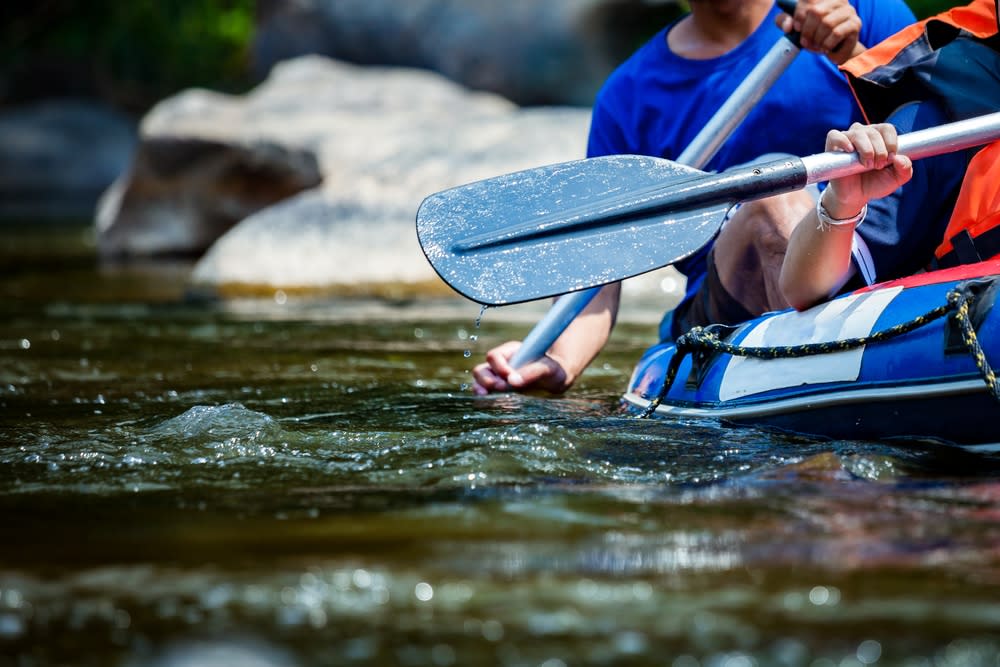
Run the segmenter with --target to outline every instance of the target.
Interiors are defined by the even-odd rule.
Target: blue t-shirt
[[[600,90],[593,109],[588,146],[588,157],[615,154],[638,154],[675,159],[784,33],[774,23],[779,10],[775,7],[752,35],[733,50],[713,60],[690,60],[674,54],[667,46],[667,33],[675,24],[667,26],[616,69]],[[829,129],[844,129],[862,117],[845,78],[828,58],[803,50],[740,124],[705,169],[719,171],[769,153],[783,152],[801,156],[822,152]],[[860,41],[867,46],[875,45],[916,20],[903,0],[850,0],[862,22]],[[688,276],[689,296],[704,278],[706,249],[674,266]]]

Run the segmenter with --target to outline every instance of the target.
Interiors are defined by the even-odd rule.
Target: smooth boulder
[[[307,164],[310,155],[317,165],[320,184],[256,209],[219,238],[195,267],[194,279],[199,285],[322,289],[330,286],[434,282],[435,278],[416,241],[414,219],[420,203],[428,194],[463,183],[542,164],[579,158],[584,155],[590,110],[576,107],[522,108],[497,95],[473,92],[429,71],[403,68],[360,67],[312,56],[281,63],[263,84],[243,97],[191,90],[161,103],[143,122],[140,155],[154,150],[158,140],[177,148],[185,140],[213,150],[176,151],[175,178],[149,181],[143,171],[135,171],[106,196],[98,243],[133,248],[155,255],[176,247],[171,236],[207,239],[220,228],[215,224],[218,201],[199,192],[219,192],[195,183],[198,175],[233,171],[198,169],[198,163],[247,154],[248,146],[277,146],[284,150],[282,164]],[[228,187],[230,211],[249,211],[254,190],[247,181],[242,187]],[[307,174],[309,169],[289,170],[288,174]]]

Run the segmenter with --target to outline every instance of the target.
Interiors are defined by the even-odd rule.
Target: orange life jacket
[[[1000,255],[1000,142],[995,142],[977,153],[970,163],[964,179],[943,241],[935,251],[936,266],[942,268],[981,261]]]
[[[901,105],[933,96],[943,103],[947,112],[954,121],[1000,110],[1000,79],[995,75],[1000,64],[1000,25],[998,21],[998,0],[976,0],[965,6],[957,7],[909,26],[842,65],[842,69],[868,122],[882,122]]]
[[[1000,19],[998,15],[1000,0],[975,0],[968,5],[955,8],[910,26],[844,64],[843,69],[868,122],[881,122],[902,104],[932,97],[942,102],[951,120],[958,120],[1000,110]],[[1000,255],[1000,141],[977,152],[971,159],[943,240],[935,252],[934,268],[977,262]]]

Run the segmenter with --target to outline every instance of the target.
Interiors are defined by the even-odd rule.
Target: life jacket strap
[[[994,227],[987,230],[975,238],[966,230],[962,230],[950,239],[952,250],[935,260],[932,268],[948,268],[964,264],[970,264],[993,258],[1000,253],[1000,227]]]

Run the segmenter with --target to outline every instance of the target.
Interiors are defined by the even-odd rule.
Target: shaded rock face
[[[239,221],[261,209],[320,183],[322,179],[315,155],[310,152],[263,141],[243,145],[192,137],[151,136],[144,139],[137,152],[127,183],[118,183],[105,199],[98,217],[98,249],[105,257],[184,255],[200,255],[219,237]]]
[[[359,64],[376,64],[428,68],[470,88],[498,93],[521,105],[590,105],[599,86],[614,67],[640,43],[680,11],[674,0],[485,0],[264,0],[258,5],[258,23],[253,50],[254,65],[260,75],[267,72],[276,62],[306,54],[318,54]]]
[[[0,115],[0,217],[43,218],[90,218],[100,195],[128,167],[136,142],[135,122],[123,115],[99,104],[74,100],[52,100],[3,111]]]

